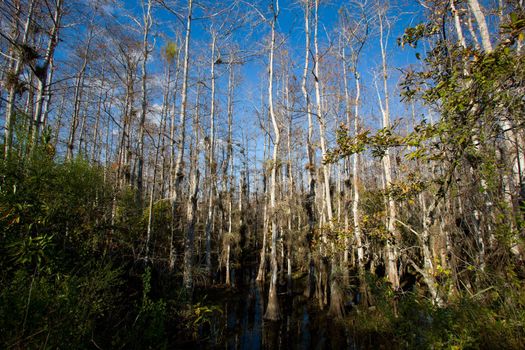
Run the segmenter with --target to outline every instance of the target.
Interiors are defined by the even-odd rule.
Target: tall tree
[[[276,202],[278,157],[281,138],[280,128],[275,111],[273,98],[274,90],[273,86],[274,72],[274,55],[276,43],[276,36],[275,29],[279,12],[279,0],[275,0],[271,5],[272,15],[270,22],[271,30],[271,34],[269,54],[268,81],[268,104],[274,136],[274,144],[271,168],[270,189],[270,202],[269,207],[271,226],[271,247],[270,262],[271,272],[270,285],[268,295],[268,302],[264,318],[270,320],[278,320],[281,318],[279,305],[277,295],[277,274],[278,270],[277,261],[277,239],[278,235],[277,210]]]
[[[142,27],[143,31],[142,53],[141,74],[142,72],[141,85],[142,100],[141,103],[141,113],[139,126],[138,153],[137,176],[137,201],[141,207],[142,206],[143,186],[144,151],[145,125],[148,105],[147,94],[147,63],[151,49],[149,46],[149,40],[148,38],[150,29],[152,25],[152,20],[151,9],[152,5],[151,0],[146,0],[146,4],[143,0],[141,4],[143,15]]]

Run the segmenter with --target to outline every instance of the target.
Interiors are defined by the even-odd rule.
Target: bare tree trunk
[[[142,73],[141,86],[142,97],[141,106],[141,116],[139,126],[139,136],[137,172],[137,189],[136,198],[140,208],[142,207],[143,195],[143,179],[144,157],[144,145],[145,125],[147,110],[147,66],[147,62],[150,50],[148,47],[148,37],[150,28],[152,24],[151,11],[151,1],[147,0],[147,5],[142,0],[143,16],[143,27],[142,60],[141,69]]]
[[[73,156],[73,151],[75,142],[76,132],[79,123],[81,102],[84,88],[84,84],[85,74],[88,62],[89,52],[91,43],[93,36],[93,27],[90,27],[88,38],[83,54],[83,58],[81,66],[76,78],[75,83],[75,90],[73,100],[74,107],[73,108],[73,118],[70,129],[66,153],[66,159],[70,160]]]
[[[53,21],[53,25],[47,47],[44,61],[41,67],[40,73],[37,77],[38,81],[38,89],[34,118],[34,125],[31,140],[32,138],[31,150],[38,144],[41,128],[43,122],[42,118],[42,114],[44,101],[44,97],[51,83],[50,79],[53,74],[49,74],[49,70],[58,41],[58,35],[63,12],[62,5],[63,5],[62,0],[57,0],[55,6],[55,10],[52,21]]]
[[[466,48],[466,42],[464,37],[462,28],[460,18],[458,11],[455,6],[455,0],[450,0],[450,6],[454,19],[454,23],[458,40],[460,44],[463,48]]]
[[[12,77],[13,81],[9,88],[6,109],[4,141],[4,158],[7,159],[10,153],[13,139],[13,126],[15,114],[15,100],[17,92],[17,83],[24,64],[23,59],[23,53],[21,47],[14,47],[12,52],[19,51],[18,57],[14,63],[14,67],[12,71]],[[26,46],[29,38],[30,30],[33,19],[35,0],[29,0],[27,14],[27,18],[24,27],[23,36],[21,42],[22,47]],[[14,23],[16,33],[18,31],[16,22],[15,25]]]
[[[208,193],[208,210],[205,227],[206,251],[206,274],[211,281],[212,268],[211,253],[211,230],[214,217],[214,183],[216,180],[216,170],[214,154],[215,148],[215,79],[216,81],[215,72],[215,64],[216,38],[216,33],[212,33],[211,64],[211,90],[210,113],[210,128],[208,162],[209,166],[208,171],[209,184]],[[232,69],[230,64],[230,70]],[[230,79],[231,81],[231,73],[230,75]]]
[[[187,295],[191,297],[193,285],[193,261],[195,246],[194,247],[195,230],[195,226],[197,218],[197,208],[199,185],[199,177],[198,160],[200,151],[199,128],[200,130],[199,119],[199,98],[200,92],[199,85],[197,85],[197,99],[196,110],[193,122],[193,135],[195,142],[190,155],[191,160],[190,173],[190,197],[188,202],[187,219],[187,230],[185,238],[184,253],[184,263],[183,282]]]
[[[320,81],[321,80],[319,67],[320,65],[320,58],[318,46],[318,14],[319,0],[315,0],[315,16],[314,39],[314,59],[315,63],[314,72],[314,81],[316,97],[316,109],[319,126],[321,151],[322,151],[323,160],[327,153],[326,134],[326,121],[323,115],[322,104]],[[328,222],[332,225],[333,216],[330,189],[330,169],[329,164],[325,163],[322,166],[324,181],[324,204]],[[326,236],[322,239],[326,242]]]
[[[171,113],[170,128],[170,141],[169,174],[170,176],[169,181],[168,192],[171,197],[174,188],[175,178],[174,174],[175,162],[175,132],[176,124],[175,120],[176,112],[177,92],[179,80],[180,71],[179,67],[181,54],[177,51],[177,59],[175,69],[175,76],[173,98],[173,110],[169,112]]]
[[[148,217],[147,233],[145,247],[145,261],[147,262],[149,258],[150,241],[151,239],[154,216],[153,206],[154,202],[155,190],[157,171],[157,167],[160,153],[165,149],[162,147],[163,143],[165,127],[167,123],[167,119],[169,104],[169,90],[171,71],[168,65],[166,73],[166,85],[163,100],[160,123],[157,136],[157,142],[153,167],[153,176],[149,200]],[[162,187],[162,179],[161,177],[161,189]]]
[[[117,161],[118,165],[117,180],[118,185],[122,188],[125,184],[129,182],[130,174],[129,164],[130,152],[129,148],[131,135],[131,123],[134,100],[134,79],[135,64],[127,56],[126,77],[126,90],[125,105],[122,120],[122,132],[119,143]]]
[[[89,87],[87,93],[87,97],[85,102],[83,111],[81,119],[82,120],[80,128],[79,138],[78,153],[86,157],[87,155],[87,148],[88,140],[86,140],[87,130],[88,119],[89,111],[89,105],[88,101],[92,100],[94,92],[92,87]]]
[[[170,114],[170,100],[171,76],[171,59],[168,59],[166,67],[166,78],[165,89],[163,97],[162,117],[166,120],[161,131],[162,136],[160,145],[161,149],[161,162],[160,195],[161,198],[166,198],[166,167],[167,162],[166,147],[166,134],[168,122],[168,118]]]
[[[268,99],[270,115],[274,133],[274,144],[270,185],[270,215],[272,235],[271,244],[271,254],[270,258],[271,266],[271,277],[268,298],[268,303],[264,317],[266,319],[274,321],[281,319],[279,304],[277,297],[277,274],[278,270],[277,261],[277,244],[278,228],[276,208],[276,193],[277,171],[277,163],[280,141],[280,130],[274,109],[273,96],[273,73],[274,65],[275,35],[275,27],[279,11],[279,2],[276,0],[275,8],[273,8],[273,17],[271,21],[271,39],[270,46],[269,69]]]
[[[483,49],[488,53],[491,53],[493,50],[490,38],[490,34],[488,28],[485,18],[485,16],[482,11],[479,4],[478,0],[468,0],[469,6],[475,18],[479,28],[481,36]]]
[[[228,125],[228,147],[226,151],[226,158],[223,171],[225,180],[224,184],[228,187],[228,196],[227,194],[228,202],[227,204],[228,208],[228,232],[225,238],[226,244],[226,285],[231,285],[230,276],[230,258],[231,244],[233,232],[233,182],[233,137],[232,133],[233,125],[233,83],[234,79],[233,72],[231,61],[229,66],[230,74],[228,81]],[[229,174],[227,173],[229,168]]]
[[[516,46],[517,54],[520,55],[521,55],[523,46],[523,42],[524,40],[520,35],[517,40]],[[524,0],[519,0],[519,7],[523,12],[524,4]]]
[[[48,81],[50,82],[48,86],[44,95],[43,105],[42,108],[41,127],[42,129],[46,128],[47,123],[50,109],[51,99],[51,98],[53,94],[51,90],[51,86],[50,86],[53,81],[54,74],[55,70],[55,61],[53,57],[50,61],[48,73]]]
[[[96,157],[97,153],[97,149],[99,149],[98,142],[99,137],[100,121],[102,105],[102,91],[99,91],[99,97],[97,103],[97,109],[94,129],[93,132],[93,143],[91,151],[91,156],[90,158],[93,164],[96,160],[100,160],[100,157]],[[103,89],[105,82],[105,76],[104,71],[102,71],[101,84],[101,90]]]
[[[308,217],[308,231],[307,235],[309,267],[308,272],[308,280],[304,296],[309,297],[312,295],[315,275],[314,270],[314,261],[312,253],[315,224],[315,185],[316,181],[315,160],[315,151],[313,143],[313,126],[311,106],[309,95],[307,88],[307,79],[309,67],[310,43],[310,28],[309,24],[310,14],[310,0],[305,0],[304,5],[305,35],[305,56],[301,88],[304,98],[308,122],[307,141],[306,148],[308,160],[308,191],[305,203],[306,210]]]
[[[190,41],[192,17],[192,12],[193,0],[188,0],[188,9],[186,26],[186,30],[184,50],[183,75],[183,82],[181,94],[180,121],[179,127],[180,129],[180,134],[178,148],[178,152],[174,172],[175,179],[172,197],[173,205],[176,205],[176,202],[180,193],[180,186],[184,177],[183,172],[183,163],[185,138],[186,116],[188,88],[189,64],[189,58]]]
[[[165,114],[163,111],[161,114],[161,118],[157,136],[157,141],[155,152],[155,156],[153,166],[153,174],[150,194],[148,210],[148,217],[147,232],[145,246],[145,261],[148,262],[150,257],[149,250],[150,252],[150,244],[152,233],[154,218],[154,205],[155,191],[157,172],[157,168],[159,156],[161,149],[160,145],[161,143],[162,133],[164,126],[166,122],[165,118]]]
[[[325,280],[326,268],[324,261],[325,252],[327,240],[326,235],[326,231],[322,229],[328,214],[328,225],[332,224],[331,220],[332,218],[331,203],[329,189],[329,174],[327,164],[322,164],[321,167],[323,174],[323,182],[321,188],[321,210],[320,208],[321,217],[319,229],[322,231],[321,240],[319,247],[320,254],[318,268],[318,273],[316,294],[321,310],[324,306],[323,302],[326,297],[323,293],[323,281]],[[319,0],[314,0],[314,67],[312,72],[314,75],[314,83],[316,98],[316,115],[319,126],[319,136],[322,154],[321,157],[323,160],[326,153],[325,121],[322,112],[322,108],[319,68],[318,33],[318,14]]]
[[[175,163],[175,121],[177,92],[179,76],[180,53],[177,52],[177,61],[176,66],[173,99],[173,111],[171,112],[170,131],[170,139],[169,176],[168,193],[171,198],[173,196],[175,177],[174,167]],[[170,221],[170,235],[169,242],[170,246],[169,259],[169,271],[173,271],[175,264],[175,246],[173,241],[175,233],[175,220],[176,212],[175,201],[172,200],[171,210],[172,210]]]
[[[226,239],[226,285],[229,286],[231,285],[231,276],[230,267],[231,247],[233,239],[233,193],[234,195],[233,178],[234,174],[233,173],[234,166],[233,151],[231,140],[231,125],[230,123],[229,134],[229,139],[228,152],[230,155],[229,169],[228,184],[227,206],[228,214],[228,231]]]
[[[286,252],[287,270],[286,274],[287,278],[287,292],[290,296],[292,293],[292,255],[291,251],[292,241],[292,222],[294,219],[294,214],[292,211],[292,206],[294,195],[294,182],[292,166],[292,133],[293,121],[291,113],[292,107],[290,104],[290,87],[289,77],[287,74],[285,82],[285,100],[286,112],[288,119],[287,142],[287,151],[288,155],[287,168],[288,186],[287,190],[288,198],[287,197],[288,205],[287,215],[288,227],[286,241]]]
[[[59,141],[59,137],[60,129],[62,125],[62,119],[64,114],[66,101],[66,94],[63,94],[61,103],[56,116],[55,127],[53,141],[53,145],[56,150]]]
[[[171,234],[170,243],[170,270],[172,270],[174,266],[175,253],[174,248],[173,241],[177,201],[179,197],[180,187],[183,177],[183,173],[182,164],[184,153],[185,136],[188,87],[189,63],[190,38],[191,32],[192,12],[193,0],[188,0],[188,9],[186,23],[186,29],[184,49],[183,76],[183,80],[181,93],[180,122],[179,126],[180,132],[177,148],[178,151],[176,161],[171,175],[174,179],[171,186],[172,216]],[[174,137],[173,133],[174,123],[172,123],[172,141]]]
[[[351,103],[348,84],[346,54],[344,45],[342,49],[343,71],[343,80],[344,86],[345,106],[346,120],[347,126],[350,130],[351,124]],[[342,265],[343,279],[345,286],[349,286],[349,273],[348,269],[349,241],[348,237],[345,237],[344,242],[343,264]],[[356,98],[354,107],[356,108],[354,115],[354,132],[357,136],[358,118],[358,114],[359,110],[358,106],[360,95],[360,87],[356,79]],[[348,195],[346,189],[350,186],[345,186],[344,190],[344,227],[347,232],[349,229],[349,222],[347,206],[348,206]],[[355,210],[352,208],[354,219],[354,235],[359,229],[358,206],[359,194],[357,197],[357,201]],[[345,167],[350,167],[351,160],[349,156],[345,161]],[[352,176],[357,179],[357,162]],[[352,159],[357,156],[357,153],[352,156]],[[346,181],[351,182],[350,178]],[[351,197],[355,200],[355,196]],[[350,171],[347,172],[350,176]]]
[[[395,202],[389,189],[393,182],[392,174],[390,150],[387,148],[382,159],[383,163],[383,168],[385,179],[385,189],[388,193],[387,204],[388,209],[387,224],[387,229],[391,237],[388,238],[386,244],[387,266],[387,273],[388,279],[395,291],[399,288],[399,277],[397,267],[397,256],[395,242],[401,238],[396,229],[396,211]],[[380,9],[378,15],[380,30],[380,43],[382,62],[382,75],[384,99],[384,104],[380,101],[380,106],[383,118],[383,128],[388,129],[390,125],[389,92],[388,87],[388,76],[386,54],[386,43],[390,29],[388,29],[387,38],[384,37],[384,25],[385,13],[381,13],[387,9]]]
[[[263,209],[263,240],[261,249],[260,254],[260,260],[256,280],[262,283],[265,279],[266,269],[266,253],[267,247],[268,225],[268,214],[267,185],[267,181],[266,168],[263,164],[262,174],[263,180],[262,179],[263,187],[263,202],[264,200]],[[267,148],[269,148],[268,136],[265,134],[264,145],[264,155],[263,159],[266,159],[267,152]]]
[[[183,283],[186,290],[190,295],[193,287],[193,271],[194,241],[196,217],[199,183],[199,170],[195,169],[190,179],[190,195],[187,215],[188,217],[188,225],[185,238],[184,257],[184,262]]]

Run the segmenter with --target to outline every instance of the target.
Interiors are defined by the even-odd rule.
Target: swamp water
[[[245,279],[244,283],[238,284],[234,292],[225,293],[209,291],[206,295],[207,301],[203,304],[211,304],[219,306],[222,312],[199,329],[199,341],[189,344],[184,348],[249,350],[272,349],[391,349],[389,345],[385,343],[385,339],[375,339],[369,335],[365,336],[355,334],[347,321],[344,325],[329,316],[325,310],[320,310],[316,302],[303,296],[303,287],[297,287],[291,295],[284,293],[279,293],[281,320],[277,322],[265,321],[263,317],[266,304],[267,292],[260,284],[256,282],[254,276],[250,274],[249,279]]]

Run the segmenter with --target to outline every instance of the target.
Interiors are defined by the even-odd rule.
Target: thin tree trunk
[[[186,117],[187,103],[188,87],[189,65],[189,57],[192,14],[193,0],[188,0],[188,9],[186,26],[186,30],[184,50],[183,75],[183,82],[181,94],[180,121],[179,127],[180,129],[180,134],[178,148],[178,152],[174,170],[174,174],[175,178],[172,196],[173,205],[175,205],[180,193],[180,187],[184,176],[183,173],[183,164],[185,137]]]
[[[57,0],[53,17],[53,25],[47,47],[44,61],[41,67],[40,73],[37,77],[38,81],[38,90],[35,109],[33,130],[31,140],[31,150],[38,144],[38,140],[40,136],[41,127],[43,122],[42,117],[43,111],[44,97],[51,83],[50,79],[52,76],[49,71],[56,47],[58,43],[58,37],[61,19],[63,14],[62,7],[62,0]]]
[[[208,211],[206,219],[205,233],[206,245],[206,274],[211,281],[212,268],[211,255],[211,233],[212,223],[214,219],[214,184],[216,180],[215,157],[214,153],[215,147],[215,79],[216,81],[215,72],[215,61],[216,39],[216,35],[214,32],[212,35],[211,62],[211,90],[210,113],[210,129],[208,162],[209,166],[208,171],[209,184],[208,193]],[[230,75],[230,81],[231,79],[231,73]]]
[[[455,0],[450,0],[450,6],[454,19],[454,23],[458,40],[460,44],[463,48],[466,48],[466,42],[464,37],[462,28],[460,18],[458,11],[455,6]]]
[[[274,110],[273,95],[273,75],[274,65],[275,35],[275,27],[279,10],[279,2],[276,0],[276,6],[273,10],[273,17],[271,21],[271,35],[269,65],[269,73],[268,100],[270,115],[274,133],[274,145],[272,161],[272,166],[270,184],[270,215],[272,235],[271,240],[271,253],[270,257],[271,275],[267,306],[264,318],[270,320],[275,321],[281,318],[279,305],[277,297],[277,275],[278,271],[277,260],[277,246],[278,228],[276,206],[277,161],[280,142],[280,129],[277,121],[277,117]]]
[[[186,23],[186,29],[184,49],[183,76],[183,81],[181,93],[180,120],[179,128],[180,130],[180,134],[177,147],[178,151],[176,161],[173,170],[172,175],[174,179],[172,182],[171,194],[172,220],[171,236],[170,240],[171,244],[170,251],[170,270],[173,270],[175,254],[173,242],[176,210],[180,191],[180,187],[183,177],[183,173],[182,164],[184,153],[185,136],[188,87],[189,65],[189,56],[191,33],[192,12],[193,0],[188,0],[188,9]],[[174,124],[172,122],[172,128],[174,128]]]
[[[22,52],[20,47],[14,47],[12,51],[20,51],[14,65],[12,72],[12,76],[13,82],[9,88],[6,107],[5,129],[4,138],[4,158],[7,159],[10,153],[13,139],[13,128],[15,113],[15,102],[17,91],[17,83],[24,64],[22,57],[24,53]],[[23,36],[21,42],[21,47],[25,47],[28,41],[30,32],[31,24],[33,20],[35,0],[29,0],[27,13],[27,18],[24,27]]]
[[[80,113],[80,107],[84,88],[84,84],[85,74],[88,62],[89,52],[93,35],[93,27],[90,27],[87,43],[86,43],[84,52],[82,53],[83,57],[82,63],[79,71],[76,78],[75,83],[75,90],[73,100],[73,117],[70,129],[67,146],[66,155],[66,159],[70,160],[73,156],[73,152],[75,141],[77,128],[79,123]]]
[[[316,109],[319,126],[321,151],[322,151],[323,160],[327,154],[326,133],[326,121],[323,115],[322,106],[322,102],[320,82],[321,79],[320,74],[320,58],[318,46],[318,14],[319,0],[315,0],[315,16],[314,39],[314,59],[315,63],[314,72],[314,82],[316,97]],[[330,226],[332,223],[333,217],[330,187],[330,169],[329,164],[326,163],[322,165],[324,185],[324,200],[325,212]],[[326,236],[322,239],[326,242]]]
[[[490,34],[488,28],[485,17],[480,7],[478,0],[468,0],[469,6],[477,22],[481,37],[483,49],[488,53],[491,53],[493,50],[490,38]]]
[[[385,182],[385,187],[384,189],[387,193],[387,206],[388,210],[387,223],[387,229],[392,238],[387,238],[386,246],[387,264],[387,275],[393,289],[396,290],[399,288],[399,277],[397,267],[397,257],[395,243],[401,238],[396,228],[396,208],[394,199],[389,189],[393,182],[390,150],[387,148],[382,159]],[[386,54],[386,42],[389,33],[384,38],[384,24],[385,14],[380,12],[378,16],[380,31],[380,43],[382,62],[382,78],[383,84],[384,104],[380,101],[380,107],[383,118],[383,128],[387,129],[390,128],[389,90],[388,89],[388,76]]]
[[[178,82],[180,69],[179,68],[180,58],[181,54],[177,52],[177,61],[176,66],[173,99],[173,111],[171,112],[170,131],[170,139],[169,176],[168,193],[171,198],[174,192],[175,176],[174,167],[175,169],[175,122],[176,106]],[[169,271],[173,271],[175,264],[175,247],[174,243],[176,210],[175,201],[172,199],[171,207],[172,213],[170,220],[170,235],[169,242],[170,246],[169,261]]]
[[[233,148],[231,142],[231,126],[229,129],[229,139],[228,152],[230,155],[229,169],[228,184],[227,206],[228,214],[228,231],[226,239],[226,248],[227,252],[226,261],[226,285],[229,286],[231,285],[230,267],[231,247],[233,239],[233,193],[234,195],[233,178],[234,174],[233,173],[234,165],[233,152]]]
[[[164,127],[165,122],[165,113],[161,113],[161,118],[157,136],[157,143],[155,152],[155,156],[153,166],[153,174],[150,194],[148,210],[148,217],[147,232],[145,246],[145,261],[148,262],[150,257],[149,250],[150,252],[150,244],[152,233],[154,218],[154,205],[155,189],[157,173],[157,167],[159,155],[161,149],[160,145],[162,136],[162,132]]]
[[[146,10],[144,7],[144,2],[142,2],[143,12],[143,28],[144,32],[143,35],[142,60],[141,69],[142,73],[141,88],[142,95],[141,108],[141,114],[139,126],[139,136],[137,172],[137,202],[140,208],[142,207],[143,195],[143,179],[144,157],[144,145],[145,125],[147,110],[147,62],[150,50],[148,47],[148,37],[150,28],[152,24],[151,11],[151,0],[147,0]]]
[[[266,270],[266,254],[267,248],[268,224],[268,185],[267,168],[263,163],[262,173],[263,195],[263,240],[261,249],[260,254],[260,258],[257,276],[256,281],[262,282],[265,280]],[[265,161],[269,152],[269,135],[265,134],[264,143],[263,154],[263,158]],[[263,108],[260,110],[264,110],[264,103],[262,103]],[[262,93],[261,98],[262,100]]]
[[[233,89],[234,85],[234,73],[232,63],[230,61],[229,68],[228,97],[227,105],[228,121],[228,144],[224,175],[229,165],[229,175],[227,178],[228,196],[227,194],[228,202],[227,204],[228,208],[228,224],[227,247],[227,283],[228,287],[230,284],[230,265],[231,245],[233,238],[233,190],[234,192],[233,183],[234,162],[233,145],[233,105],[234,93]]]
[[[292,241],[292,222],[294,219],[294,214],[292,211],[292,206],[294,195],[294,182],[292,166],[292,147],[291,143],[292,135],[292,124],[293,120],[290,112],[292,108],[290,104],[289,78],[288,75],[285,84],[285,100],[286,112],[288,119],[287,142],[287,151],[288,155],[287,168],[288,186],[287,190],[288,196],[287,200],[288,202],[288,208],[287,215],[288,227],[286,239],[287,245],[286,250],[287,272],[286,274],[287,278],[287,292],[290,296],[292,293],[292,255],[291,251]]]
[[[312,290],[315,282],[314,280],[315,276],[313,255],[312,254],[315,225],[315,185],[316,181],[315,162],[315,151],[313,143],[313,124],[311,106],[309,94],[307,88],[307,80],[309,68],[310,42],[310,28],[309,24],[310,14],[310,0],[305,0],[304,7],[305,33],[305,55],[303,73],[301,87],[305,104],[308,121],[307,140],[306,148],[308,160],[308,191],[306,197],[305,206],[308,217],[308,231],[307,235],[308,253],[309,266],[308,273],[308,280],[304,295],[309,298],[312,294]]]
[[[190,171],[190,197],[188,202],[187,219],[187,231],[185,236],[184,257],[183,283],[186,290],[187,296],[191,296],[193,285],[193,260],[195,248],[194,242],[195,234],[195,226],[197,219],[197,209],[199,185],[199,175],[198,162],[200,150],[199,129],[199,98],[200,92],[199,85],[197,85],[197,96],[196,111],[193,123],[193,136],[195,142],[190,155],[191,160]]]

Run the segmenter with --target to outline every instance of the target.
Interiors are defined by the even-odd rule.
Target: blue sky
[[[396,86],[400,78],[398,68],[405,67],[416,62],[414,49],[408,48],[402,49],[398,47],[396,41],[407,26],[419,23],[422,19],[422,8],[414,1],[393,0],[388,14],[392,17],[388,47],[388,57],[390,68],[390,87],[392,116],[406,114],[406,106],[400,103]],[[252,131],[256,134],[262,134],[257,128],[258,123],[253,109],[260,107],[261,88],[265,93],[267,85],[267,53],[245,63],[237,75],[240,79],[240,84],[236,89],[235,119],[238,125],[244,126],[243,133]],[[380,61],[379,39],[377,31],[377,19],[371,18],[371,33],[362,54],[360,69],[363,81],[363,98],[361,110],[368,120],[367,124],[372,127],[379,127],[376,119],[369,117],[379,115],[376,92],[373,82],[373,71],[379,69]],[[281,1],[277,29],[281,37],[285,38],[292,60],[291,65],[296,66],[298,78],[301,76],[304,57],[304,33],[303,10],[297,2]],[[321,3],[319,17],[319,38],[321,50],[325,49],[329,40],[336,42],[337,33],[338,11],[341,6],[346,5],[349,1],[330,1]],[[254,50],[262,49],[269,32],[269,25],[260,23],[255,30],[245,28],[239,29],[234,41],[242,49]],[[193,22],[192,43],[192,63],[201,55],[209,56],[210,36],[208,32],[209,20],[199,20]],[[170,14],[163,10],[156,10],[156,18],[161,24],[154,27],[154,32],[167,31],[166,36],[175,35],[174,31],[182,37],[184,26]],[[219,76],[217,97],[220,104],[218,119],[224,121],[227,75],[224,68],[218,67]],[[140,2],[136,0],[126,0],[125,7],[136,14],[140,14]],[[153,59],[149,68],[154,72],[161,72],[162,68],[158,66],[159,61]],[[162,38],[158,37],[156,43],[157,56],[164,44]],[[259,7],[259,11],[269,13],[263,2]],[[196,6],[195,17],[202,17],[202,11]],[[204,75],[209,74],[208,63],[204,63]],[[193,78],[197,74],[195,68],[191,71]],[[180,7],[180,13],[185,15],[185,9]],[[262,139],[258,139],[260,149]],[[231,2],[224,2],[226,7]],[[259,19],[254,15],[253,20]],[[349,85],[354,86],[351,80]],[[185,6],[183,1],[180,6]]]
[[[269,33],[269,25],[262,23],[257,15],[252,15],[250,23],[236,31],[233,36],[233,40],[239,48],[253,52],[259,50],[262,54],[249,60],[241,67],[237,67],[238,84],[235,96],[235,121],[241,128],[236,128],[236,138],[240,139],[242,134],[252,133],[256,135],[257,148],[262,149],[262,139],[254,109],[260,108],[261,92],[267,90],[267,52],[263,50]],[[408,48],[402,49],[397,46],[396,40],[403,32],[406,27],[422,21],[422,9],[416,1],[402,0],[391,1],[390,17],[395,18],[391,23],[391,30],[388,42],[388,60],[391,67],[390,73],[391,106],[392,116],[405,114],[406,105],[400,104],[395,87],[401,77],[397,68],[405,67],[416,62],[414,49]],[[281,38],[285,38],[291,62],[300,80],[304,60],[304,34],[303,9],[296,1],[281,1],[277,30]],[[379,114],[376,91],[373,82],[373,71],[379,69],[380,60],[379,39],[377,32],[377,20],[372,17],[370,22],[372,27],[369,39],[362,53],[360,68],[363,86],[363,99],[361,109],[370,127],[378,127],[377,120],[369,116]],[[155,24],[149,41],[155,40],[155,47],[148,64],[148,73],[156,79],[161,79],[164,69],[160,54],[165,45],[165,39],[173,40],[184,35],[184,23],[157,5],[154,11]],[[209,79],[210,36],[208,31],[210,20],[197,20],[193,22],[192,35],[190,76],[194,78],[200,75],[205,79]],[[319,20],[319,38],[321,50],[325,50],[329,40],[337,41],[338,10],[350,1],[323,1],[320,7]],[[139,0],[126,0],[120,3],[123,8],[105,7],[105,11],[112,13],[116,21],[128,25],[133,22],[126,15],[132,15],[141,19],[142,11]],[[217,81],[218,122],[225,121],[227,72],[224,65],[216,67],[219,77]],[[219,22],[225,19],[233,19],[242,14],[244,9],[251,9],[245,4],[240,7],[238,12],[227,13]],[[179,1],[174,9],[182,15],[186,14],[186,1]],[[158,90],[151,94],[154,104],[160,104],[161,94]],[[269,14],[267,2],[262,2],[258,5],[259,11]],[[203,17],[203,10],[195,5],[194,17]],[[228,6],[231,1],[212,2],[216,7]],[[218,43],[224,53],[227,43],[222,40]],[[57,52],[57,56],[65,55],[65,45]],[[82,27],[75,27],[71,31],[82,31]],[[254,22],[259,22],[254,29],[249,25]],[[132,25],[136,31],[141,31],[136,25]],[[193,104],[194,98],[190,96],[189,101]],[[369,0],[370,4],[376,0]],[[349,84],[353,86],[351,78]]]

